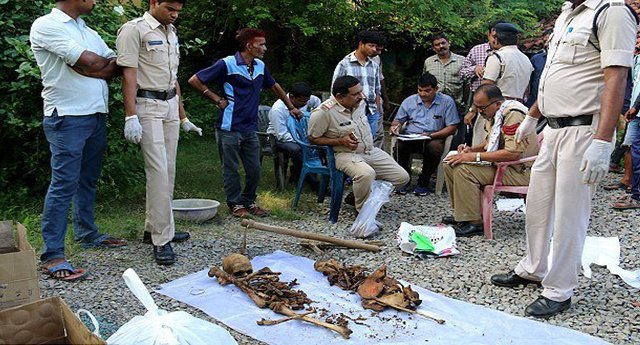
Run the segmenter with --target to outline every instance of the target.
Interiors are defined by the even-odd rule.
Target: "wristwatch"
[[[477,152],[476,155],[476,162],[481,162],[481,156],[480,152]]]

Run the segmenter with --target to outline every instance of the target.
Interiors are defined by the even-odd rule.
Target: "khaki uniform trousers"
[[[146,185],[146,208],[145,231],[151,232],[153,245],[160,246],[166,244],[174,237],[175,229],[171,204],[173,197],[176,161],[180,122],[178,112],[178,96],[166,101],[143,98],[136,98],[136,106],[139,119],[142,129],[141,147],[145,163]]]
[[[544,289],[542,296],[558,302],[565,301],[573,295],[573,289],[577,286],[577,282],[583,248],[590,216],[592,198],[594,190],[591,186],[582,183],[582,174],[579,170],[584,153],[591,143],[592,131],[591,126],[577,126],[553,129],[548,126],[544,129],[544,139],[538,156],[532,168],[529,192],[527,197],[526,220],[526,230],[527,242],[526,255],[515,268],[515,273],[524,278],[542,282]],[[551,266],[548,267],[548,257],[551,250]],[[553,236],[553,249],[550,241]]]
[[[337,153],[335,155],[337,169],[352,177],[353,179],[353,191],[355,199],[355,206],[356,210],[360,211],[370,192],[372,182],[376,179],[384,180],[390,182],[397,188],[403,186],[409,182],[409,176],[405,170],[393,160],[393,158],[385,152],[377,148],[373,148],[369,153],[361,153],[361,154],[349,152]]]
[[[459,164],[452,168],[449,164],[443,163],[445,176],[449,197],[454,213],[455,220],[459,222],[466,221],[482,221],[482,215],[481,209],[482,199],[482,194],[481,190],[482,186],[493,184],[497,168],[492,166],[481,166],[469,164]],[[522,165],[508,167],[503,177],[503,185],[520,186],[529,185],[530,168]]]

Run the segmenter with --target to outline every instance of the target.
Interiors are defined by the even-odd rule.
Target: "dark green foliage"
[[[205,135],[212,136],[215,108],[200,95],[192,92],[185,80],[194,72],[235,51],[234,34],[237,29],[247,26],[264,28],[268,34],[267,64],[277,79],[285,88],[295,81],[308,81],[315,90],[328,90],[333,70],[337,62],[354,47],[352,39],[360,29],[374,29],[386,32],[390,39],[387,53],[383,54],[387,87],[392,101],[398,102],[411,93],[425,57],[431,54],[427,38],[432,32],[442,30],[449,34],[454,52],[465,53],[466,49],[485,39],[487,24],[496,20],[508,20],[517,24],[529,35],[539,32],[538,21],[559,10],[562,0],[529,1],[521,0],[445,0],[435,1],[413,0],[283,0],[279,1],[257,0],[234,0],[216,1],[194,0],[188,2],[177,24],[182,50],[180,77],[187,113],[192,121],[205,129]],[[49,180],[49,150],[41,127],[42,105],[39,72],[29,47],[28,36],[30,26],[34,19],[50,11],[53,1],[36,0],[18,1],[0,0],[0,22],[4,25],[0,44],[0,153],[0,205],[12,205],[27,196],[43,195]],[[110,83],[111,95],[110,99],[109,140],[101,182],[101,193],[118,196],[134,186],[144,184],[143,166],[138,147],[125,142],[122,136],[123,110],[119,77]],[[124,16],[113,11],[113,3],[100,1],[91,15],[83,17],[90,27],[98,31],[110,47],[114,47],[117,30],[123,22],[138,16],[147,8],[137,8],[129,4],[124,6]],[[267,92],[263,103],[268,104],[274,100],[274,96]]]
[[[42,106],[40,73],[30,48],[28,34],[34,19],[51,11],[52,2],[38,0],[34,1],[8,1],[1,3],[0,19],[5,25],[4,37],[0,44],[1,63],[0,68],[0,87],[3,95],[0,108],[0,143],[2,152],[0,174],[0,205],[11,205],[27,196],[43,195],[49,182],[50,172],[48,162],[50,155],[47,142],[42,129]],[[112,194],[135,183],[140,183],[143,179],[141,156],[137,147],[126,143],[122,137],[123,116],[122,97],[120,89],[120,79],[117,78],[110,83],[110,116],[108,124],[108,148],[105,156],[103,172],[100,183],[104,191]],[[90,16],[83,17],[88,25],[98,31],[110,47],[114,46],[117,30],[126,18],[113,11],[113,5],[99,4]],[[126,6],[127,14],[134,16],[142,12],[130,6]]]

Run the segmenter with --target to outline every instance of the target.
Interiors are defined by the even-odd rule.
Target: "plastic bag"
[[[393,190],[393,185],[386,181],[374,180],[372,184],[370,194],[363,206],[361,211],[349,231],[355,236],[360,238],[364,238],[372,236],[379,232],[382,228],[381,223],[377,222],[375,218],[383,204],[389,201],[389,197]]]
[[[97,320],[92,313],[85,309],[80,308],[76,311],[75,315],[82,321],[82,314],[84,314],[88,317],[92,324],[94,328],[95,329],[91,332],[94,334],[98,337],[101,338],[101,336],[99,330],[100,330],[98,321]]]
[[[219,326],[193,316],[183,311],[169,312],[159,309],[148,291],[134,270],[129,268],[122,274],[125,282],[131,291],[147,309],[147,313],[143,316],[136,316],[125,324],[106,340],[108,344],[125,345],[129,344],[144,345],[176,345],[217,344],[221,345],[232,344],[238,344],[228,331]]]
[[[407,253],[423,256],[431,256],[442,257],[456,255],[460,254],[456,245],[456,241],[455,230],[449,226],[415,226],[405,222],[402,222],[398,231],[396,239],[401,250]]]

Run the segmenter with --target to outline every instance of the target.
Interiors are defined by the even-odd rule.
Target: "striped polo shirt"
[[[215,83],[224,91],[225,98],[230,102],[216,122],[216,128],[226,131],[243,132],[252,132],[257,131],[257,116],[261,90],[273,87],[276,83],[263,61],[259,59],[253,59],[253,74],[249,74],[247,65],[239,52],[219,60],[211,66],[197,72],[196,75],[204,84]]]

